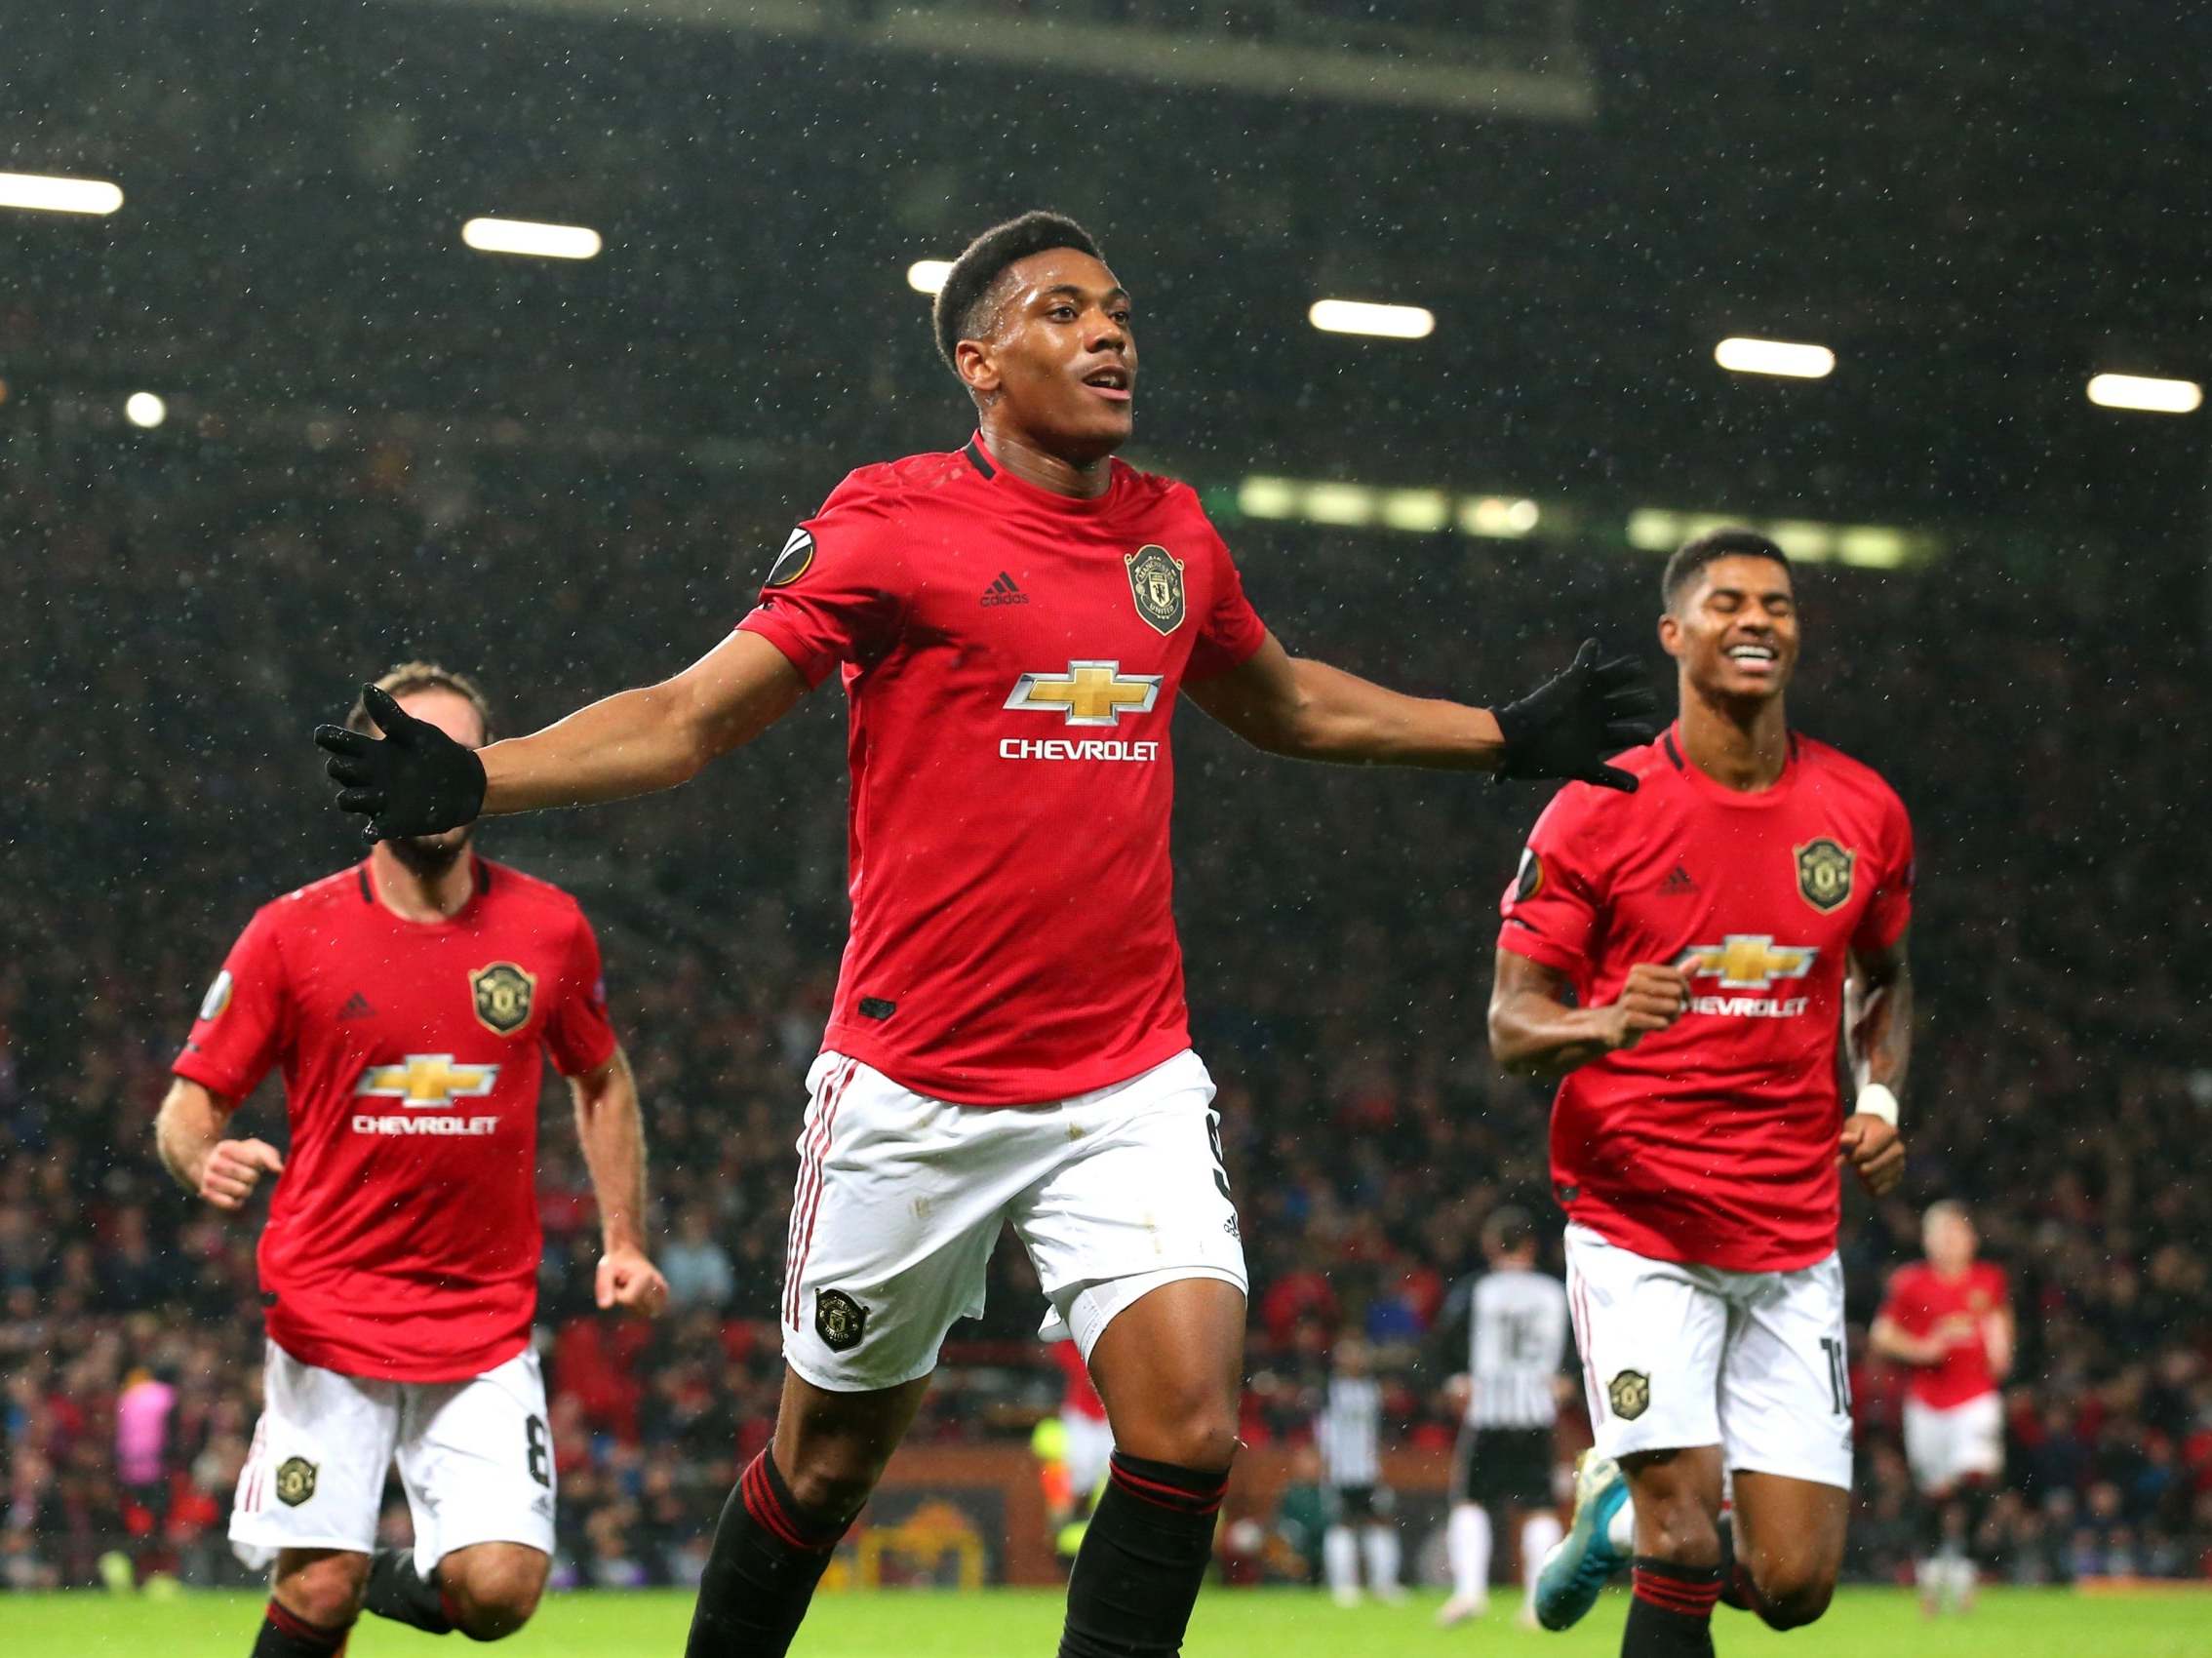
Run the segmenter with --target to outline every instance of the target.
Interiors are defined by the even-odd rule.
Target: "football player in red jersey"
[[[1635,1585],[1623,1658],[1711,1653],[1710,1612],[1718,1596],[1784,1629],[1815,1620],[1827,1607],[1842,1559],[1852,1457],[1842,1279],[1837,1252],[1840,1162],[1880,1194],[1902,1173],[1895,1109],[1911,1044],[1906,944],[1913,887],[1912,832],[1901,802],[1873,770],[1790,729],[1783,704],[1801,643],[1791,568],[1779,546],[1748,531],[1719,531],[1685,544],[1665,569],[1660,641],[1678,663],[1679,720],[1656,741],[1613,760],[1641,782],[1633,795],[1568,785],[1542,814],[1504,900],[1488,1026],[1498,1061],[1530,1074],[1562,1074],[1549,1136],[1557,1197],[1567,1212],[1568,1288],[1597,1440],[1579,1474],[1575,1523],[1541,1574],[1537,1614],[1560,1629],[1586,1612],[1609,1571],[1633,1551]],[[1839,1096],[1838,1033],[1845,1033],[1857,1095],[1848,1110]],[[1718,1523],[1725,1480],[1733,1485],[1734,1559]]]
[[[1904,1410],[1904,1443],[1909,1468],[1929,1511],[1929,1554],[1917,1564],[1922,1606],[1932,1613],[1948,1600],[1963,1609],[1971,1604],[1977,1574],[1970,1546],[1990,1485],[2003,1470],[2004,1426],[1999,1384],[2011,1368],[2015,1334],[2005,1273],[1993,1263],[1976,1261],[1977,1233],[1962,1204],[1942,1201],[1929,1206],[1921,1224],[1926,1261],[1903,1267],[1894,1276],[1869,1334],[1873,1350],[1911,1368]]]
[[[425,729],[387,721],[380,743],[325,729],[340,807],[371,817],[371,834],[432,833],[485,814],[604,801],[675,785],[761,731],[834,674],[850,705],[849,938],[823,1050],[811,1068],[781,1309],[787,1379],[772,1441],[727,1503],[701,1585],[690,1644],[697,1658],[784,1653],[826,1563],[916,1410],[949,1324],[979,1310],[992,1242],[1009,1219],[1037,1265],[1054,1332],[1078,1342],[1107,1405],[1116,1450],[1072,1575],[1062,1653],[1134,1658],[1177,1651],[1203,1575],[1236,1441],[1246,1283],[1207,1072],[1191,1048],[1169,896],[1170,719],[1179,691],[1262,749],[1307,758],[1576,777],[1632,787],[1599,758],[1649,733],[1655,701],[1626,663],[1600,664],[1588,644],[1565,674],[1500,712],[1399,694],[1283,650],[1245,600],[1236,566],[1189,488],[1112,458],[1129,435],[1138,368],[1130,297],[1080,225],[1035,213],[986,232],[953,263],[934,309],[939,350],[978,412],[979,430],[957,450],[860,468],[792,533],[750,614],[703,659],[666,683],[610,697],[534,735],[473,753]]]
[[[276,1571],[256,1658],[312,1658],[340,1649],[362,1606],[417,1627],[492,1640],[521,1628],[536,1606],[553,1548],[554,1475],[542,1381],[530,1341],[541,1249],[534,1183],[542,1052],[568,1077],[604,1231],[597,1302],[655,1313],[667,1288],[643,1247],[645,1154],[634,1080],[607,1015],[597,941],[577,904],[560,889],[476,856],[463,828],[379,842],[363,862],[263,906],[233,947],[199,1011],[157,1123],[158,1152],[178,1181],[220,1210],[239,1211],[265,1177],[276,1182],[258,1259],[268,1342],[264,1406],[234,1504],[229,1535],[242,1559]],[[382,677],[373,699],[469,750],[488,736],[489,708],[472,680],[427,663],[406,663]],[[290,1148],[233,1134],[232,1112],[273,1067],[284,1073]],[[375,1549],[386,1471],[396,1460],[415,1524],[412,1551]]]

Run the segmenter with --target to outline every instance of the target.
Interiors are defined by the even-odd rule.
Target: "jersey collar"
[[[1125,463],[1110,458],[1110,486],[1104,493],[1088,498],[1064,495],[1025,482],[1002,464],[990,451],[978,429],[961,452],[985,484],[1047,511],[1070,517],[1087,518],[1101,515],[1116,502],[1122,491]]]

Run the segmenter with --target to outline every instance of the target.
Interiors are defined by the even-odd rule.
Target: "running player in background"
[[[1518,1521],[1521,1570],[1524,1589],[1521,1622],[1532,1627],[1537,1577],[1542,1561],[1562,1537],[1555,1486],[1557,1418],[1566,1385],[1562,1372],[1568,1345],[1569,1318],[1564,1285],[1536,1268],[1538,1235],[1527,1211],[1509,1205],[1494,1210],[1484,1222],[1481,1241],[1488,1271],[1455,1285],[1440,1314],[1431,1339],[1448,1342],[1464,1332],[1467,1369],[1448,1385],[1461,1401],[1463,1422],[1455,1454],[1452,1498],[1446,1536],[1453,1590],[1436,1618],[1445,1628],[1487,1611],[1494,1519],[1510,1530]]]
[[[1348,1334],[1335,1344],[1322,1408],[1314,1424],[1329,1516],[1323,1538],[1323,1568],[1331,1595],[1339,1606],[1354,1607],[1362,1600],[1361,1566],[1364,1559],[1367,1589],[1382,1600],[1397,1601],[1404,1597],[1400,1581],[1401,1544],[1393,1513],[1393,1495],[1383,1480],[1380,1459],[1382,1394],[1371,1372],[1371,1353],[1363,1339]]]
[[[232,948],[202,1005],[156,1123],[159,1155],[181,1184],[220,1210],[240,1211],[265,1176],[277,1182],[257,1254],[268,1343],[263,1405],[228,1531],[241,1559],[276,1573],[255,1658],[317,1658],[340,1650],[362,1607],[427,1631],[493,1640],[520,1629],[537,1605],[554,1545],[554,1473],[542,1381],[531,1339],[541,1249],[534,1182],[543,1051],[568,1079],[604,1232],[597,1303],[656,1313],[667,1289],[644,1248],[645,1159],[635,1082],[607,1015],[597,940],[575,901],[558,888],[474,855],[466,828],[379,842],[364,861],[262,907]],[[407,663],[377,681],[380,695],[469,750],[489,736],[489,706],[472,680],[427,663]],[[274,1067],[284,1074],[290,1149],[233,1134],[232,1111]],[[415,1522],[413,1550],[375,1550],[385,1475],[395,1458]],[[348,725],[370,729],[358,705]]]
[[[1971,1545],[1991,1489],[2003,1469],[2004,1428],[1999,1385],[2012,1367],[2014,1329],[2005,1273],[1993,1263],[1976,1261],[1977,1233],[1963,1205],[1946,1201],[1930,1205],[1922,1219],[1924,1262],[1905,1266],[1893,1276],[1869,1336],[1874,1351],[1910,1367],[1903,1420],[1905,1456],[1925,1508],[1929,1551],[1916,1567],[1923,1609],[1932,1615],[1948,1602],[1969,1610],[1978,1577]]]
[[[1716,1597],[1784,1629],[1812,1622],[1828,1607],[1843,1556],[1853,1454],[1842,1279],[1837,1248],[1841,1163],[1878,1195],[1902,1176],[1896,1102],[1911,1046],[1906,939],[1914,888],[1912,834],[1902,803],[1873,770],[1789,729],[1783,698],[1800,649],[1792,570],[1778,545],[1748,531],[1720,531],[1688,542],[1667,564],[1659,639],[1678,664],[1679,719],[1658,741],[1616,759],[1642,783],[1633,796],[1567,786],[1542,814],[1504,900],[1489,1025],[1494,1055],[1510,1069],[1562,1075],[1549,1135],[1556,1195],[1567,1213],[1567,1281],[1597,1443],[1578,1473],[1575,1521],[1539,1582],[1538,1617],[1558,1629],[1582,1616],[1623,1553],[1611,1527],[1633,1492],[1634,1586],[1623,1658],[1708,1655]],[[1733,1487],[1733,1548],[1719,1525],[1725,1480]],[[1845,1056],[1857,1088],[1848,1110],[1839,1094]]]
[[[1246,1277],[1207,1072],[1191,1046],[1170,891],[1171,722],[1179,693],[1262,750],[1314,760],[1582,777],[1614,789],[1634,786],[1600,758],[1649,732],[1655,702],[1627,663],[1600,664],[1593,642],[1558,679],[1499,712],[1397,693],[1283,649],[1245,598],[1239,571],[1190,488],[1113,459],[1129,436],[1138,369],[1130,299],[1086,231],[1059,216],[1032,213],[983,234],[955,260],[935,300],[936,344],[980,422],[958,449],[855,470],[790,537],[737,629],[676,678],[608,698],[536,734],[473,753],[405,715],[382,742],[319,730],[342,808],[371,817],[373,835],[427,834],[491,814],[615,800],[676,785],[759,733],[833,676],[849,697],[850,932],[823,1050],[811,1068],[781,1309],[786,1380],[772,1441],[731,1493],[700,1586],[690,1649],[695,1658],[775,1658],[787,1650],[823,1570],[917,1411],[950,1323],[981,1309],[988,1256],[1009,1221],[1038,1268],[1052,1335],[1075,1338],[1107,1405],[1116,1447],[1069,1584],[1064,1658],[1142,1658],[1180,1651],[1237,1443]]]

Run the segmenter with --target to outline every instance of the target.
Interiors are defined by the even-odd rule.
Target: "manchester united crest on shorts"
[[[1616,1374],[1608,1385],[1607,1392],[1608,1402],[1614,1415],[1623,1420],[1635,1420],[1644,1413],[1650,1403],[1650,1382],[1646,1373],[1627,1368]]]
[[[1794,849],[1800,893],[1812,907],[1824,914],[1832,913],[1845,903],[1851,895],[1856,854],[1830,838],[1822,837]]]
[[[1140,616],[1161,635],[1171,634],[1184,618],[1185,610],[1183,563],[1172,558],[1163,546],[1149,544],[1124,558],[1135,607]]]
[[[515,964],[501,961],[473,970],[469,976],[476,1016],[489,1029],[502,1037],[512,1036],[528,1023],[533,1000],[534,976]]]
[[[817,1292],[814,1322],[817,1335],[834,1352],[845,1352],[858,1345],[863,1335],[868,1310],[847,1293],[836,1289],[824,1289]]]
[[[279,1501],[287,1506],[296,1508],[313,1497],[317,1480],[317,1465],[298,1455],[285,1460],[276,1471],[273,1489]]]

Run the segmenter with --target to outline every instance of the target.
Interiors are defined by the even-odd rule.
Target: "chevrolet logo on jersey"
[[[1118,660],[1073,660],[1066,674],[1023,673],[1004,706],[1010,710],[1021,709],[1059,712],[1068,726],[1110,727],[1118,725],[1122,712],[1146,713],[1155,708],[1164,675],[1122,675]]]
[[[1764,990],[1777,980],[1799,980],[1807,976],[1818,953],[1818,947],[1776,946],[1771,935],[1727,934],[1721,944],[1693,946],[1675,963],[1679,969],[1697,977],[1718,978],[1722,990]]]
[[[439,1110],[459,1099],[486,1097],[492,1092],[501,1067],[497,1064],[476,1065],[455,1064],[451,1053],[408,1054],[402,1064],[369,1067],[363,1074],[355,1091],[357,1096],[399,1100],[407,1108]]]

